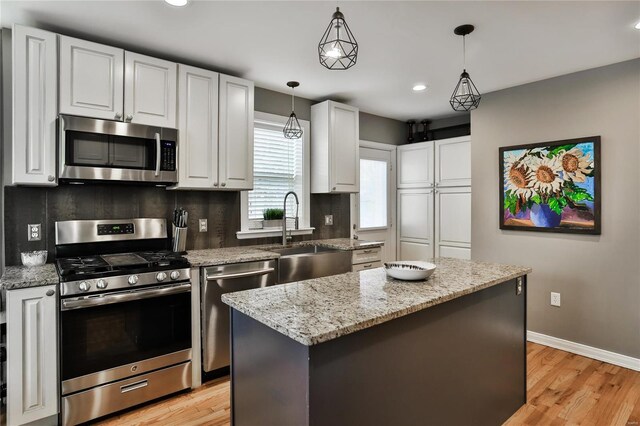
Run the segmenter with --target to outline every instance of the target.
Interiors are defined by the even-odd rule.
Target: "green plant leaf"
[[[558,214],[561,214],[562,212],[563,207],[560,202],[558,198],[552,197],[548,200],[548,204],[552,211],[553,211]],[[566,202],[565,200],[565,204],[566,206]]]
[[[557,155],[560,151],[564,150],[567,151],[575,147],[578,144],[568,144],[564,145],[561,145],[554,148],[548,151],[547,158],[551,158]]]
[[[530,199],[533,203],[537,204],[541,204],[542,202],[540,195],[536,193]]]

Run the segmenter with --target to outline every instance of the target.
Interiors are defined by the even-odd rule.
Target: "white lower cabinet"
[[[398,260],[425,260],[433,257],[434,253],[433,248],[433,230],[434,224],[433,189],[427,188],[420,189],[400,189],[397,194],[398,222],[397,229],[398,251]]]
[[[435,255],[438,257],[453,257],[465,259],[470,259],[471,249],[471,187],[453,187],[449,188],[440,188],[435,191]]]
[[[56,285],[8,290],[6,303],[7,311],[7,425],[18,425],[37,421],[47,423],[56,424],[59,400],[58,391],[59,384],[58,375],[58,355]]]

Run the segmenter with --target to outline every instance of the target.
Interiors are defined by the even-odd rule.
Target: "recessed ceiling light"
[[[640,30],[640,20],[637,24],[636,22],[635,29],[636,29]]]
[[[427,86],[423,84],[417,84],[413,86],[413,91],[417,91],[417,92],[426,90]]]
[[[188,0],[165,0],[165,2],[173,6],[180,7],[186,6],[188,2]]]

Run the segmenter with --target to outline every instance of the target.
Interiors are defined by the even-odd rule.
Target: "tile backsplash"
[[[55,235],[54,222],[64,220],[93,219],[123,219],[139,217],[157,217],[171,219],[173,210],[181,206],[189,212],[187,250],[279,242],[279,237],[243,240],[236,239],[236,233],[240,228],[240,193],[216,191],[173,191],[151,186],[97,184],[81,185],[63,185],[53,188],[19,187],[5,187],[5,256],[7,265],[20,265],[20,251],[45,249],[49,250],[49,262],[54,258]],[[350,237],[350,203],[348,194],[312,194],[310,200],[311,226],[316,228],[314,234],[294,239],[316,239]],[[27,242],[27,224],[42,223],[42,240]],[[208,232],[198,233],[198,221],[201,217],[208,219]],[[335,217],[333,226],[324,226],[324,214],[331,214]]]

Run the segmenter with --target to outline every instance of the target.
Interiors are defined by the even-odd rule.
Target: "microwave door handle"
[[[159,176],[160,171],[161,157],[161,144],[160,133],[156,131],[155,135],[156,143],[156,160],[155,177]]]

